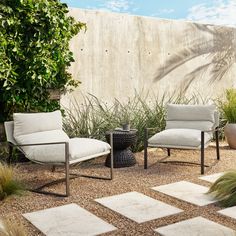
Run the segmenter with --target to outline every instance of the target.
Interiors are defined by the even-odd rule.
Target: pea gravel
[[[118,228],[119,230],[102,235],[136,235],[158,235],[153,229],[170,224],[191,218],[201,216],[236,230],[236,220],[223,216],[216,212],[222,208],[216,203],[201,207],[170,197],[158,192],[151,190],[152,187],[179,181],[184,180],[203,185],[204,186],[211,186],[208,182],[198,179],[200,175],[200,167],[191,165],[179,164],[178,165],[170,164],[158,163],[158,161],[165,160],[173,160],[192,161],[200,163],[200,151],[195,151],[171,150],[171,157],[167,157],[167,150],[157,149],[149,149],[149,169],[143,170],[143,152],[135,153],[137,164],[133,167],[114,169],[114,181],[83,178],[79,178],[71,180],[71,196],[67,198],[62,198],[27,192],[22,197],[10,197],[0,203],[0,217],[23,224],[29,236],[30,235],[43,235],[32,225],[23,218],[22,214],[30,212],[63,205],[71,203],[75,203],[108,222]],[[94,199],[123,193],[132,191],[136,191],[181,209],[185,210],[180,214],[146,222],[141,224],[136,223],[107,208],[104,207],[94,201]],[[59,168],[53,173],[49,167],[30,163],[19,164],[18,176],[29,187],[37,186],[50,180],[59,178],[64,176],[63,168]],[[221,143],[220,148],[221,156],[221,160],[217,162],[214,144],[207,148],[205,156],[205,163],[211,166],[206,169],[205,175],[236,169],[236,150],[229,149],[225,143]],[[99,174],[104,175],[109,174],[109,168],[104,167],[105,157],[104,157],[73,167],[72,172],[92,175]],[[60,192],[64,192],[64,185],[60,184],[49,190]]]

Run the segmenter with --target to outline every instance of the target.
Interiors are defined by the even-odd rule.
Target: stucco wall
[[[236,29],[231,28],[197,24],[181,21],[167,20],[129,15],[78,9],[71,9],[70,14],[78,20],[87,23],[87,29],[86,33],[82,32],[71,41],[71,48],[74,53],[75,61],[71,66],[70,71],[75,79],[79,79],[82,83],[79,88],[72,94],[79,99],[80,91],[86,93],[90,93],[104,100],[108,101],[115,97],[119,99],[123,99],[128,96],[132,96],[136,92],[143,92],[150,91],[157,95],[166,92],[182,91],[188,94],[195,93],[199,93],[205,96],[215,96],[220,93],[226,88],[231,87],[236,85],[236,68],[235,64],[236,56],[235,50],[236,46]],[[63,97],[63,103],[68,103],[70,96]]]

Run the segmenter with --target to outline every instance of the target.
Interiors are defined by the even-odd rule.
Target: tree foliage
[[[78,84],[66,70],[74,60],[73,54],[69,49],[69,42],[71,38],[77,34],[81,29],[86,27],[84,23],[76,22],[74,18],[68,16],[68,9],[67,5],[62,3],[58,0],[1,0],[0,3],[0,112],[0,122],[10,118],[12,113],[18,111],[50,111],[59,108],[59,102],[49,100],[49,94],[48,89],[57,89],[64,90],[70,86],[77,86]]]

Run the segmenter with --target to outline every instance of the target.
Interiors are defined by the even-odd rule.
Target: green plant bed
[[[24,154],[17,149],[15,147],[13,150],[11,161],[11,163],[18,163],[29,162],[30,160],[24,156]],[[0,161],[7,163],[8,162],[9,154],[9,148],[7,143],[5,141],[4,143],[0,143]]]
[[[190,98],[180,95],[173,95],[168,97],[165,93],[160,99],[154,98],[149,98],[148,94],[143,96],[137,94],[133,97],[128,99],[125,103],[115,99],[112,103],[108,104],[104,102],[92,95],[85,96],[82,101],[78,102],[74,100],[70,109],[65,109],[64,129],[70,137],[92,137],[105,140],[105,133],[106,131],[120,127],[124,120],[128,120],[132,129],[137,129],[137,143],[131,148],[135,152],[143,150],[144,131],[145,127],[157,127],[156,132],[163,130],[165,127],[165,119],[166,111],[165,107],[167,103],[186,104],[200,104],[207,103],[209,99],[202,99],[199,95],[194,95]]]
[[[7,143],[5,142],[0,142],[0,161],[3,160],[7,159],[8,154],[8,150]]]
[[[23,153],[16,149],[14,149],[13,152],[12,156],[11,163],[17,164],[18,163],[22,163],[29,162],[31,161],[27,158],[25,156]]]
[[[227,207],[236,206],[236,170],[234,170],[226,173],[217,180],[210,188],[208,193],[215,197],[218,201],[219,200],[221,205],[225,207]]]

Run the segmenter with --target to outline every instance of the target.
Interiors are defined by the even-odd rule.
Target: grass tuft
[[[0,224],[1,222],[3,227],[0,227],[0,236],[25,236],[27,235],[22,225],[17,224],[14,222],[12,222],[8,220],[0,220]]]
[[[208,192],[210,194],[216,198],[218,200],[219,200],[222,206],[227,207],[236,206],[236,170],[234,170],[226,173],[217,180],[215,182],[210,188]]]
[[[23,192],[24,188],[22,184],[16,179],[15,174],[15,168],[11,166],[9,166],[0,162],[0,200],[2,200],[11,195],[21,195]]]

